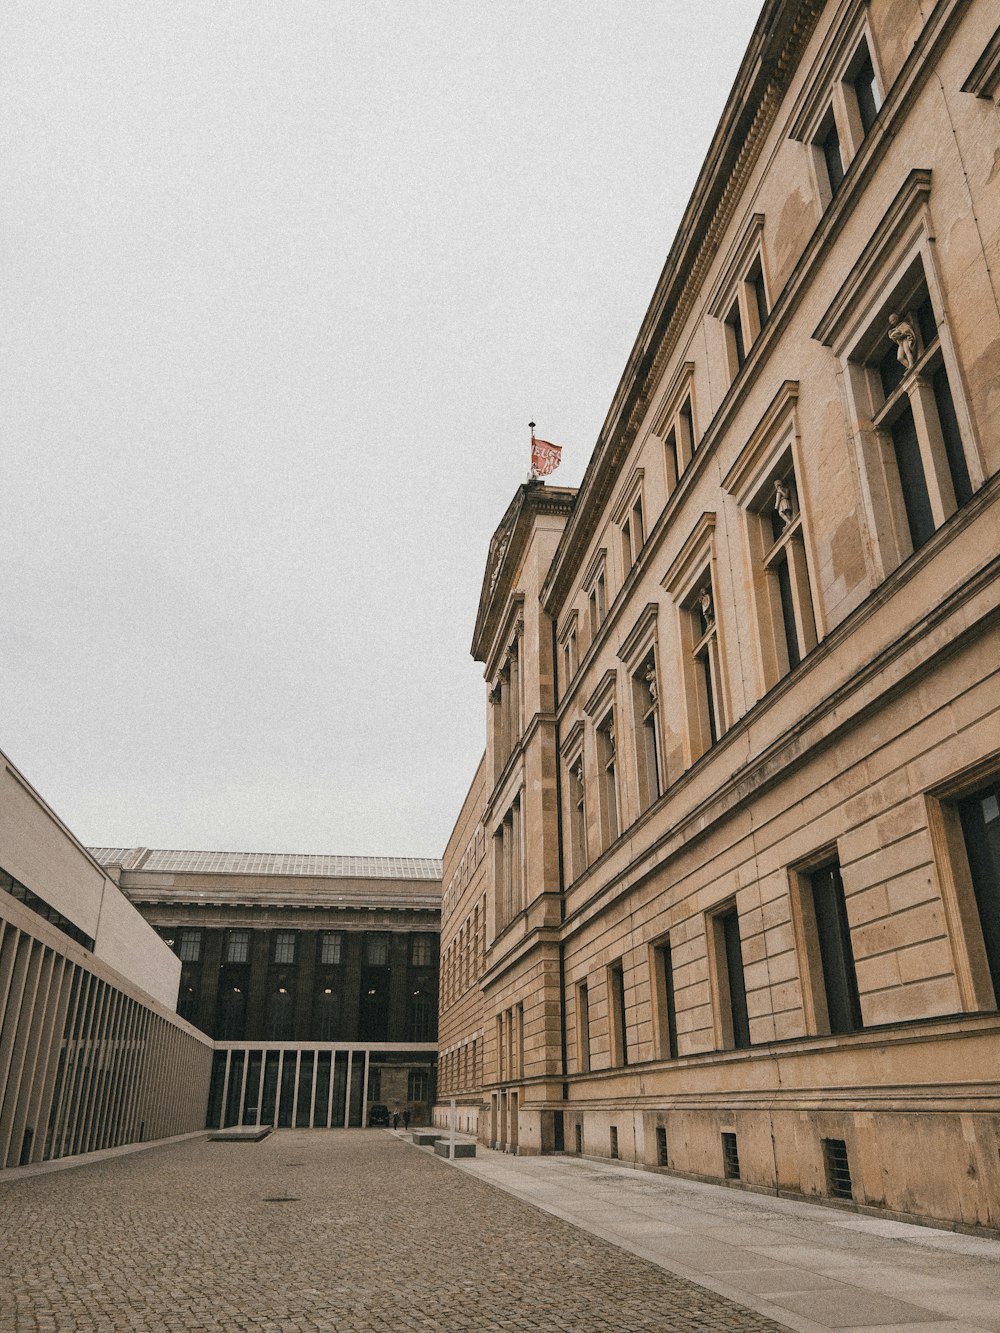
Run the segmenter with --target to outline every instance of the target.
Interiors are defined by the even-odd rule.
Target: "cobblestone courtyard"
[[[0,1330],[164,1331],[265,1329],[270,1333],[304,1333],[315,1330],[573,1330],[577,1333],[622,1331],[773,1330],[780,1326],[622,1251],[448,1166],[382,1131],[284,1132],[256,1145],[194,1141],[0,1185]]]

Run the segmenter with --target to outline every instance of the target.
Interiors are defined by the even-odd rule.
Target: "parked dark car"
[[[368,1116],[368,1123],[369,1127],[387,1126],[389,1123],[389,1112],[386,1104],[374,1103],[369,1107]]]

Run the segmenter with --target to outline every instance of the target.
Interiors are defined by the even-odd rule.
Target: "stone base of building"
[[[473,1136],[479,1141],[485,1143],[482,1125],[482,1107],[478,1098],[474,1101],[456,1099],[456,1132]],[[451,1112],[450,1103],[440,1102],[432,1107],[431,1124],[435,1127],[447,1131],[451,1124]]]

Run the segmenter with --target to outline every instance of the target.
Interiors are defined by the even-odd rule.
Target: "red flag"
[[[536,438],[532,435],[531,467],[534,476],[543,477],[552,473],[560,465],[561,447]]]

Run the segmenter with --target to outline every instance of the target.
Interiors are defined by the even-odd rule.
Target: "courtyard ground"
[[[1000,1333],[1000,1244],[580,1160],[511,1158],[481,1150],[475,1161],[449,1164],[388,1131],[281,1131],[259,1144],[211,1143],[202,1138],[50,1172],[8,1173],[0,1184],[0,1331],[185,1333],[189,1330],[265,1330],[269,1333],[524,1330],[584,1333],[733,1333],[836,1328]]]

